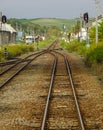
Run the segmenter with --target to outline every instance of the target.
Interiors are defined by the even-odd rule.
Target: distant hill
[[[65,25],[67,29],[71,28],[76,22],[76,20],[74,19],[65,19],[51,18],[36,18],[32,19],[19,19],[20,23],[24,24],[25,23],[30,23],[39,24],[41,26],[45,26],[49,27],[52,26],[56,26],[62,29],[63,25]]]
[[[10,24],[16,29],[17,27],[19,28],[21,26],[23,30],[27,31],[27,27],[28,28],[34,29],[33,28],[36,30],[41,28],[42,30],[42,26],[45,27],[50,27],[55,26],[61,29],[61,30],[63,29],[63,25],[65,25],[67,30],[71,29],[72,27],[77,25],[77,21],[80,21],[80,18],[72,19],[67,19],[53,18],[39,18],[27,19],[23,18],[25,19],[21,19],[11,18],[13,19],[9,19],[8,22]],[[90,18],[89,21],[89,25],[91,26],[93,19],[94,18]]]

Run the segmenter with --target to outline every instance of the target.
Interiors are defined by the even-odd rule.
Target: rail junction
[[[5,110],[8,117],[9,113],[8,109],[9,110],[13,113],[13,119],[8,120],[6,125],[5,121],[0,124],[5,124],[5,126],[1,125],[4,130],[18,130],[16,129],[23,130],[78,130],[102,130],[103,126],[102,127],[100,118],[97,122],[98,116],[96,113],[95,118],[93,121],[92,114],[89,113],[89,108],[84,104],[87,104],[89,100],[87,95],[88,95],[83,86],[87,86],[84,84],[87,83],[86,78],[83,82],[81,77],[77,83],[76,76],[76,68],[71,61],[71,60],[66,52],[60,48],[58,39],[57,41],[56,39],[48,48],[29,55],[22,59],[20,59],[14,63],[1,68],[3,69],[0,73],[0,94],[2,99],[3,97],[2,93],[3,94],[7,91],[11,93],[10,91],[13,91],[14,88],[18,86],[15,91],[19,92],[18,88],[23,90],[22,94],[26,93],[25,96],[26,102],[24,99],[21,94],[21,96],[23,99],[26,105],[23,106],[20,104],[17,105],[17,107],[12,106],[11,102],[6,101],[7,103],[5,108],[5,105],[4,106],[4,110],[2,105],[0,106],[2,114]],[[17,99],[19,103],[21,102],[19,98],[19,97],[12,94],[12,98],[14,96],[14,101],[12,101],[12,103],[16,102]],[[29,79],[27,85],[26,82],[25,78]],[[4,100],[0,103],[2,104],[6,104]],[[27,77],[27,75],[32,76],[28,78]],[[29,103],[33,105],[28,106]],[[15,111],[16,115],[14,114],[14,107]],[[39,79],[36,78],[36,74],[38,78],[39,76]],[[19,85],[18,87],[19,81],[21,85]],[[82,87],[81,83],[82,81],[83,85]],[[16,112],[19,108],[19,112]],[[32,75],[35,74],[35,77]],[[25,111],[25,114],[22,112]],[[37,83],[33,83],[33,82],[33,81]],[[24,75],[24,80],[23,78]],[[34,100],[37,99],[36,101]],[[26,103],[27,100],[27,105]]]

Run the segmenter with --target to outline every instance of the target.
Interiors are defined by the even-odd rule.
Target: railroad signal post
[[[4,14],[2,17],[2,23],[6,23],[7,22],[7,18]]]
[[[0,12],[0,32],[1,30],[0,37],[0,48],[1,50],[2,42],[2,12]]]
[[[89,41],[89,32],[88,34],[89,27],[88,23],[89,19],[89,16],[87,12],[85,13],[84,13],[83,17],[84,19],[86,31],[87,32],[86,35],[86,39],[87,47],[89,47],[90,46]]]

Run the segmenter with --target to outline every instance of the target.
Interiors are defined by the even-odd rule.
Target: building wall
[[[4,44],[15,43],[16,41],[16,33],[15,32],[13,33],[6,31],[0,31],[0,44]]]

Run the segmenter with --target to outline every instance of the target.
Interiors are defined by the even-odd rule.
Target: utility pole
[[[0,31],[2,28],[2,12],[0,12]]]
[[[18,23],[16,21],[16,30],[18,33]]]
[[[98,17],[101,13],[103,16],[102,12],[102,9],[100,5],[100,0],[95,0],[95,4],[96,12],[96,44],[98,44]]]
[[[80,43],[82,40],[82,28],[83,18],[82,14],[80,14]]]
[[[0,49],[2,45],[2,12],[0,12]]]

